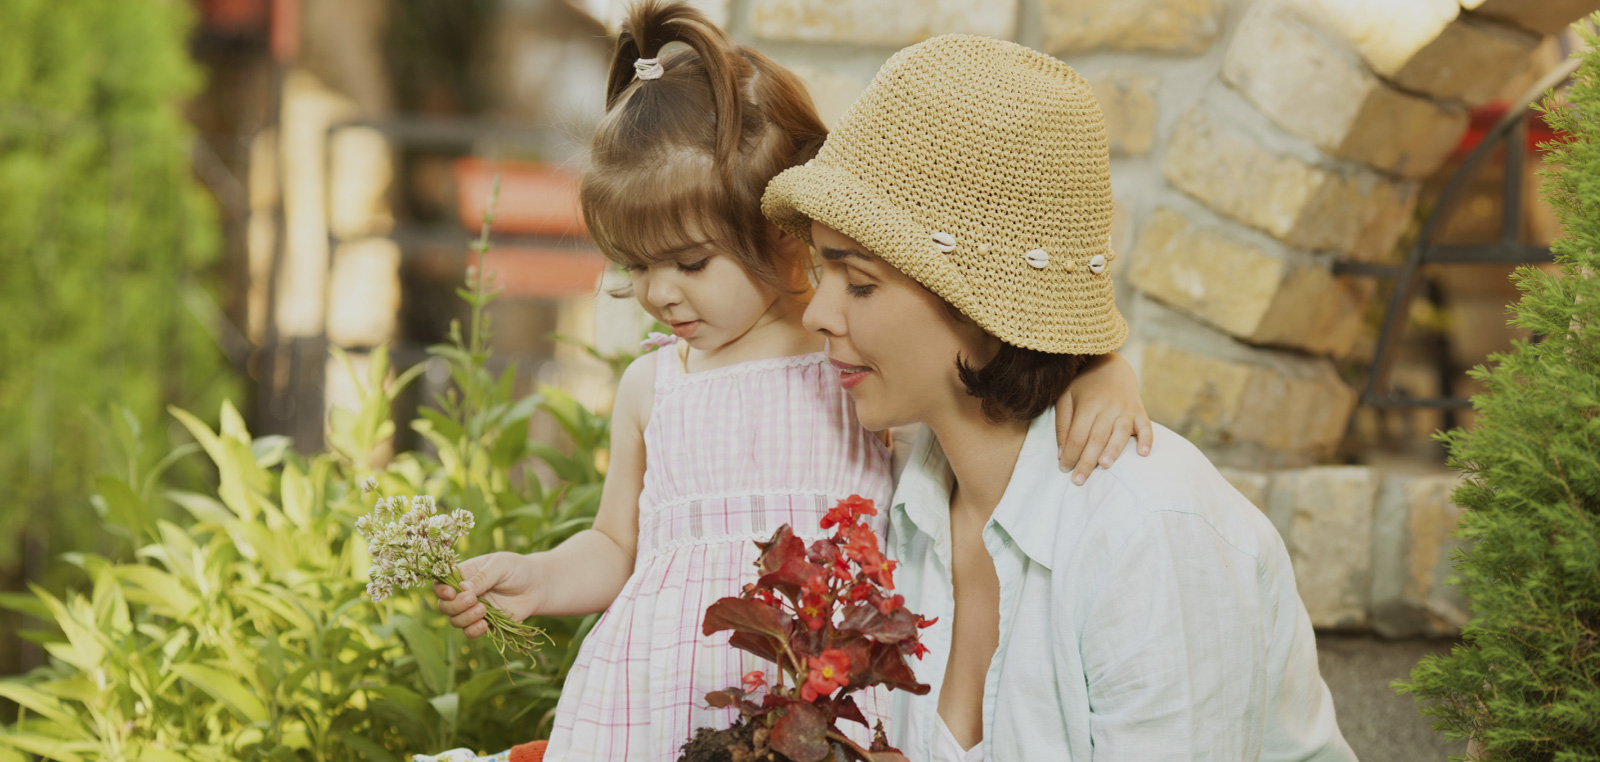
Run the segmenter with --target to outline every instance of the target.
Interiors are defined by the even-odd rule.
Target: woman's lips
[[[851,365],[837,360],[830,359],[830,363],[839,371],[841,386],[848,391],[866,379],[872,371],[864,366]]]
[[[699,326],[701,321],[694,321],[680,322],[670,323],[672,333],[680,338],[685,339],[689,338],[695,333]]]

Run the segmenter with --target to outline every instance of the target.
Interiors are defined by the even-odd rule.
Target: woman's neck
[[[706,370],[755,360],[803,355],[821,351],[825,345],[821,337],[806,330],[802,324],[805,303],[794,296],[785,294],[778,297],[748,330],[733,340],[713,349],[691,352],[689,368],[693,371]]]
[[[929,420],[928,424],[946,456],[955,478],[951,493],[952,519],[959,513],[972,512],[965,517],[985,524],[1001,499],[1011,479],[1029,428],[1029,422],[1016,420],[994,425],[984,418],[977,398],[966,397],[948,408],[946,414],[938,420]]]

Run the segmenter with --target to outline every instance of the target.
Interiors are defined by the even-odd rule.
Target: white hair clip
[[[653,80],[661,78],[664,73],[664,68],[659,62],[659,58],[642,58],[635,61],[634,66],[636,74],[636,78],[642,80]]]

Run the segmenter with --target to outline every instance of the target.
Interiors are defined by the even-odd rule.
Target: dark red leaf
[[[867,762],[909,762],[909,759],[897,750],[885,750],[883,751],[868,752]]]
[[[852,695],[845,695],[834,700],[832,710],[833,716],[839,719],[848,719],[859,723],[864,726],[868,726],[868,723]]]
[[[762,659],[776,663],[780,661],[780,641],[768,636],[736,631],[730,638],[729,645],[752,654]]]
[[[720,599],[707,608],[702,632],[706,635],[728,630],[744,633],[765,635],[785,639],[793,625],[791,619],[781,611],[758,601],[744,598],[729,597]]]
[[[722,691],[715,691],[707,693],[705,697],[708,705],[714,708],[724,708],[738,705],[742,701],[745,692],[730,688]]]
[[[757,562],[759,576],[764,576],[772,573],[792,561],[806,562],[806,549],[803,541],[794,534],[790,525],[784,524],[776,531],[771,539],[764,543],[760,542],[756,543],[761,552]]]
[[[877,643],[872,645],[871,671],[866,684],[878,683],[894,689],[903,690],[918,695],[923,695],[929,692],[930,686],[917,682],[914,673],[897,646],[892,644]]]
[[[769,742],[773,749],[797,762],[820,762],[828,756],[830,749],[826,735],[828,723],[822,712],[814,706],[804,703],[792,703],[787,709],[783,716],[774,724]]]
[[[848,606],[838,628],[842,631],[860,632],[881,643],[895,643],[914,636],[917,632],[916,616],[902,607],[893,610],[887,616],[882,613],[876,603],[880,598],[874,594],[866,603]]]

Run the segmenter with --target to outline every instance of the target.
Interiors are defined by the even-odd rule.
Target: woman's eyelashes
[[[871,284],[857,284],[846,282],[846,289],[849,294],[858,298],[869,296],[875,290],[875,285]]]
[[[706,257],[694,262],[678,262],[677,265],[679,271],[687,273],[696,273],[704,270],[709,263],[710,257]]]

